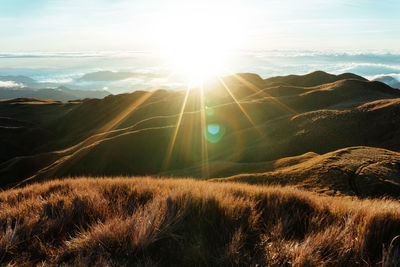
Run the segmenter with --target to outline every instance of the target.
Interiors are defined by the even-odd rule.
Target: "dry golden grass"
[[[378,200],[361,200],[344,197],[330,197],[286,187],[253,186],[235,183],[215,183],[185,179],[156,179],[139,177],[135,178],[87,178],[59,180],[30,185],[21,189],[8,190],[0,193],[0,265],[28,265],[127,266],[233,266],[241,265],[252,266],[358,266],[374,265],[397,266],[400,260],[400,239],[395,237],[400,234],[400,202],[388,199]]]

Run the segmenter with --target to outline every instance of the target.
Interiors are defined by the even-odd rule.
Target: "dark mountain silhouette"
[[[146,73],[124,72],[102,71],[98,71],[98,72],[87,73],[77,80],[84,81],[118,81],[127,79],[131,78],[135,78],[139,77],[144,78],[154,78],[158,77],[158,75],[150,73]]]
[[[54,88],[34,89],[23,87],[25,88],[0,88],[0,99],[10,99],[23,97],[27,97],[43,99],[48,99],[60,101],[67,101],[86,98],[103,98],[111,93],[104,91],[73,90],[63,86],[62,87]]]
[[[0,81],[13,81],[17,83],[21,83],[27,85],[33,84],[37,82],[33,79],[29,77],[20,75],[18,76],[6,75],[8,76],[0,76]]]
[[[299,186],[332,194],[336,193],[365,196],[390,195],[397,193],[397,160],[400,142],[397,137],[400,132],[400,91],[380,82],[371,82],[353,74],[331,75],[321,71],[301,76],[276,77],[264,80],[255,74],[238,74],[213,81],[206,85],[203,96],[201,90],[193,89],[188,93],[184,112],[180,116],[186,92],[159,90],[151,92],[139,91],[129,94],[107,96],[103,99],[88,99],[70,102],[62,102],[23,98],[0,102],[0,134],[2,145],[0,168],[1,186],[14,185],[24,180],[37,181],[76,175],[100,176],[107,175],[147,175],[190,176],[205,179],[231,177],[248,182],[269,182],[286,184],[293,180]],[[357,186],[343,185],[354,173]],[[368,171],[363,167],[362,178],[356,170],[369,163]],[[384,173],[386,181],[379,181],[375,173]],[[331,169],[338,177],[322,174]],[[309,177],[320,177],[318,181]]]
[[[400,81],[395,78],[391,76],[386,76],[386,75],[374,79],[375,81],[379,81],[384,83],[394,88],[396,88],[400,89]]]
[[[67,87],[63,86],[59,86],[54,90],[60,91],[64,93],[69,95],[69,99],[67,100],[72,100],[88,98],[102,98],[111,94],[111,93],[106,90],[89,90],[75,89],[71,89]],[[57,99],[52,99],[55,100],[59,100]]]
[[[9,85],[6,87],[0,85],[0,99],[9,99],[23,97],[27,97],[65,101],[88,98],[102,98],[111,94],[111,93],[106,90],[96,89],[91,88],[88,85],[84,87],[75,84],[67,83],[67,86],[52,82],[39,82],[27,76],[0,76],[0,82],[15,83],[15,88]]]
[[[54,88],[58,87],[59,85],[58,83],[48,82],[39,82],[29,77],[21,75],[14,76],[12,75],[8,75],[6,76],[0,76],[0,81],[6,81],[4,82],[10,81],[14,82],[17,84],[22,85],[24,89],[33,89]]]

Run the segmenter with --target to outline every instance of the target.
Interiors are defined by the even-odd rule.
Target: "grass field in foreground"
[[[83,178],[59,180],[30,185],[23,188],[0,192],[0,265],[28,265],[37,264],[51,265],[132,266],[200,265],[204,266],[239,265],[353,266],[375,265],[392,266],[397,264],[400,258],[400,241],[397,237],[400,233],[400,202],[388,199],[374,200],[360,200],[347,197],[329,197],[288,187],[254,186],[236,183],[216,183],[186,179],[157,179],[142,177],[122,178]]]

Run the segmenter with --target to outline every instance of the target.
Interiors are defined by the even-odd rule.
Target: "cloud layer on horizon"
[[[0,88],[23,88],[26,86],[21,83],[18,83],[14,81],[0,81]]]
[[[0,75],[22,75],[30,77],[46,87],[52,86],[56,87],[62,85],[74,88],[83,88],[87,90],[102,90],[106,88],[114,93],[128,92],[135,90],[170,89],[184,89],[185,86],[179,76],[174,76],[163,62],[161,56],[153,53],[130,51],[110,51],[106,52],[40,52],[14,53],[0,53]],[[388,75],[398,78],[400,74],[400,53],[381,51],[331,51],[309,50],[265,50],[263,51],[244,51],[236,55],[237,59],[228,72],[251,72],[259,74],[262,78],[292,74],[305,74],[316,70],[320,70],[335,74],[350,72],[372,79],[379,76]],[[79,79],[85,75],[105,72],[109,74],[126,73],[128,77],[112,77],[115,75],[107,75],[99,79]]]

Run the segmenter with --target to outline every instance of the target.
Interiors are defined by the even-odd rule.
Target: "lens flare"
[[[219,133],[220,131],[220,126],[216,124],[210,124],[212,125],[208,125],[207,129],[210,134],[215,135]]]
[[[217,143],[222,139],[225,134],[226,130],[224,126],[220,124],[214,123],[212,124],[208,124],[206,128],[205,134],[205,138],[211,143]]]

